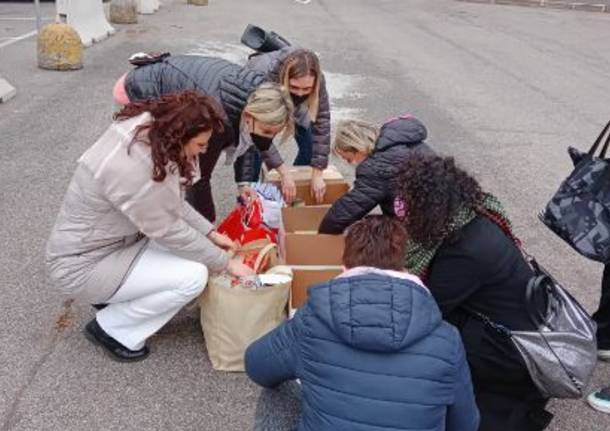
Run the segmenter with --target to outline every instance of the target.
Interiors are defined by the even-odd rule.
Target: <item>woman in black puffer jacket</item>
[[[410,115],[404,115],[386,122],[380,129],[368,123],[356,120],[344,121],[338,125],[333,146],[334,152],[348,163],[357,165],[355,182],[352,190],[335,202],[323,220],[319,228],[319,233],[340,234],[348,227],[365,216],[379,204],[385,215],[394,215],[394,182],[399,175],[401,166],[414,153],[432,153],[431,149],[423,142],[427,136],[427,128],[417,119]]]
[[[119,79],[114,88],[114,99],[121,104],[139,100],[156,99],[163,95],[186,90],[195,90],[212,97],[218,102],[225,116],[225,133],[216,135],[212,140],[208,152],[200,157],[201,180],[194,185],[187,196],[192,205],[203,215],[211,221],[215,220],[215,212],[210,185],[211,174],[222,151],[227,150],[227,162],[234,162],[235,178],[243,193],[247,183],[257,180],[251,168],[250,152],[256,147],[268,168],[287,174],[282,177],[282,183],[290,184],[292,180],[278,151],[272,143],[272,138],[284,130],[284,140],[293,134],[293,105],[287,92],[276,84],[262,84],[267,80],[264,73],[238,65],[222,59],[192,55],[162,57],[155,62],[137,67]]]

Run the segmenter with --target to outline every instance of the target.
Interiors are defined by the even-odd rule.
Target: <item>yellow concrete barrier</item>
[[[207,6],[208,4],[208,0],[188,0],[187,3],[188,4],[196,5],[201,6]]]
[[[58,70],[74,70],[83,68],[83,45],[77,32],[67,24],[59,23],[52,23],[43,27],[39,33],[37,42],[38,66],[43,69]]]

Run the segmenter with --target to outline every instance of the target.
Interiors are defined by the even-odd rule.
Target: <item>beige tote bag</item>
[[[209,358],[214,369],[225,371],[244,371],[244,358],[245,350],[251,343],[280,325],[287,317],[287,309],[291,287],[292,272],[289,268],[279,266],[267,271],[267,274],[281,274],[287,276],[288,282],[262,287],[255,289],[244,287],[238,283],[233,286],[235,278],[225,275],[211,277],[200,299],[201,313],[201,323]]]

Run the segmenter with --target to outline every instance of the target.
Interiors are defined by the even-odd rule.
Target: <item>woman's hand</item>
[[[296,194],[296,186],[295,182],[292,177],[293,176],[288,175],[282,179],[282,192],[285,200],[289,205],[295,200]]]
[[[317,204],[321,204],[323,202],[326,191],[326,184],[323,178],[323,172],[321,169],[313,168],[312,170],[311,189],[311,193],[312,197],[314,197]]]
[[[235,258],[230,259],[229,263],[226,269],[229,274],[235,277],[243,277],[256,275],[256,273],[253,269],[246,265],[242,262],[241,258],[237,257],[233,257]]]
[[[296,184],[292,176],[288,171],[283,163],[277,170],[280,175],[281,181],[281,185],[283,197],[287,204],[291,204],[294,200],[296,196]]]
[[[238,248],[238,244],[234,241],[232,241],[229,237],[214,230],[208,234],[208,238],[216,245],[224,250],[232,252],[236,252]]]
[[[238,193],[240,198],[243,205],[248,206],[253,202],[255,201],[258,196],[257,195],[256,191],[253,189],[248,185],[242,185],[238,187]]]

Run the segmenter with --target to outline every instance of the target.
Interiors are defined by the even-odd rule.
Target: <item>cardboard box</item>
[[[311,206],[287,208],[282,208],[282,228],[280,232],[280,244],[282,258],[286,265],[290,266],[293,271],[291,309],[300,307],[307,301],[307,291],[310,286],[332,279],[342,272],[342,258],[344,247],[344,235],[329,235],[316,233],[320,223],[331,206],[325,206]]]
[[[299,308],[305,304],[308,296],[308,289],[312,286],[319,283],[325,282],[334,278],[343,272],[342,266],[309,266],[305,267],[297,266],[290,266],[293,272],[293,276],[291,296],[291,308]]]
[[[324,265],[341,265],[344,247],[344,235],[313,234],[291,233],[285,233],[285,251],[283,255],[286,265],[311,265],[315,266]]]
[[[349,191],[349,186],[340,172],[334,166],[330,165],[324,172],[323,175],[327,188],[323,202],[320,204],[327,205],[333,203]],[[294,178],[296,185],[296,199],[304,202],[305,205],[319,205],[311,195],[310,185],[312,173],[312,168],[308,166],[298,166],[287,168]],[[278,186],[281,184],[279,174],[276,170],[264,172],[263,181],[269,182]]]
[[[312,168],[309,166],[292,166],[287,168],[288,171],[292,176],[296,184],[309,184],[312,176]],[[323,178],[327,183],[344,183],[345,181],[343,176],[335,166],[329,165],[323,172]],[[280,178],[279,173],[275,170],[268,171],[264,169],[263,176],[263,182],[280,183]]]
[[[283,230],[288,233],[302,232],[309,231],[315,233],[317,233],[320,224],[323,219],[330,208],[330,205],[322,205],[318,206],[292,207],[282,208],[282,216]]]

